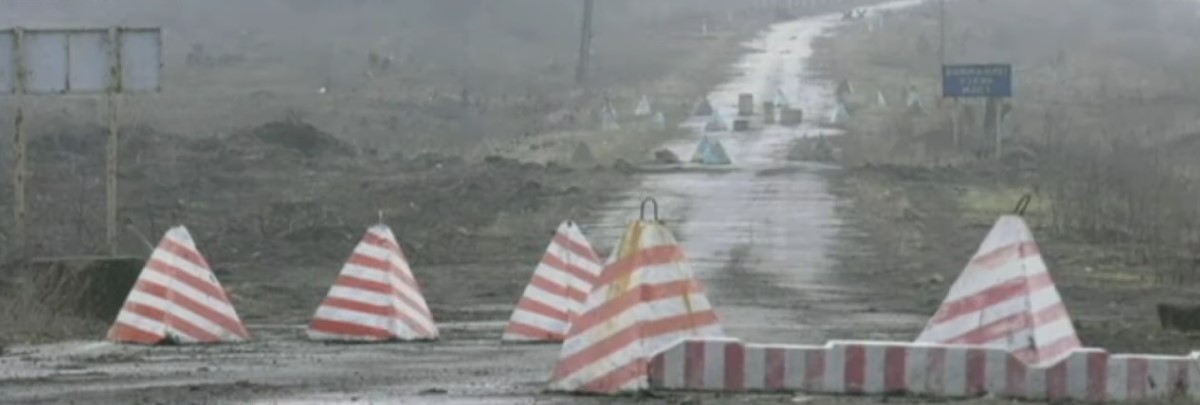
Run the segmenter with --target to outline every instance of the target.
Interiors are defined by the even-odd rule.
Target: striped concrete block
[[[682,340],[653,355],[649,362],[650,387],[654,389],[738,392],[753,391],[801,391],[815,393],[865,395],[914,395],[947,398],[985,396],[1031,400],[1130,401],[1161,400],[1187,398],[1200,399],[1200,352],[1188,356],[1112,355],[1101,349],[1077,348],[1058,363],[1040,367],[1029,366],[1012,353],[992,347],[898,342],[834,341],[822,346],[745,344],[735,339],[710,338]]]

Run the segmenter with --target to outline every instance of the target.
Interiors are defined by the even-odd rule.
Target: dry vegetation
[[[880,218],[862,220],[889,228],[871,242],[903,270],[898,277],[922,280],[933,272],[950,276],[959,270],[994,217],[1009,210],[1021,194],[1032,193],[1036,202],[1027,214],[1087,343],[1121,349],[1179,352],[1190,345],[1185,337],[1157,330],[1153,304],[1165,301],[1197,302],[1186,288],[1200,277],[1200,204],[1195,158],[1200,149],[1200,5],[1190,1],[1162,0],[1132,2],[1115,0],[1011,1],[946,1],[948,23],[946,57],[949,63],[1013,63],[1015,87],[1011,113],[1002,128],[1006,134],[1002,159],[994,159],[994,141],[983,134],[983,102],[978,100],[940,101],[937,3],[931,2],[884,18],[883,28],[869,29],[867,20],[846,27],[819,45],[817,60],[831,79],[850,78],[857,90],[848,100],[853,117],[846,126],[849,135],[837,141],[849,171],[841,190],[856,198],[861,215],[877,211]],[[915,86],[926,109],[915,114],[903,108],[905,87]],[[913,298],[915,312],[931,312],[937,300]],[[951,131],[956,120],[962,129],[957,144]],[[890,102],[885,108],[876,103],[877,90]],[[937,297],[939,289],[933,288],[914,296]]]

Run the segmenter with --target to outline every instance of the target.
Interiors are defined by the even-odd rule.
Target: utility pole
[[[28,72],[23,57],[24,31],[18,27],[12,32],[15,39],[14,47],[15,67],[15,99],[16,109],[14,117],[13,147],[14,151],[14,166],[12,170],[13,191],[14,239],[13,247],[19,256],[23,257],[29,252],[26,185],[28,177],[27,167],[27,140],[24,133],[24,95],[26,91],[25,84]]]
[[[121,85],[121,70],[119,32],[118,28],[111,28],[108,33],[110,46],[109,53],[110,64],[109,68],[110,82],[106,94],[108,114],[107,114],[109,134],[106,153],[106,225],[105,242],[109,255],[116,256],[118,245],[118,229],[117,220],[119,208],[118,189],[118,158],[119,133],[118,110],[119,94],[122,90]]]
[[[939,0],[939,12],[940,16],[939,21],[939,28],[940,32],[939,37],[939,56],[940,64],[945,66],[946,62],[945,52],[946,30],[946,15],[945,0]]]
[[[587,77],[588,69],[590,62],[592,31],[592,20],[594,0],[583,0],[583,4],[584,10],[582,19],[580,45],[578,62],[575,77],[576,84],[581,85],[585,84]]]

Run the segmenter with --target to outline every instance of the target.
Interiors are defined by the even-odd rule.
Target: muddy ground
[[[312,243],[294,251],[296,266],[266,272],[217,270],[257,339],[242,345],[149,348],[85,341],[13,346],[4,360],[5,395],[17,402],[88,400],[106,402],[220,401],[282,403],[375,401],[414,403],[629,403],[731,403],[792,402],[792,394],[765,397],[674,394],[641,398],[543,396],[542,387],[557,354],[555,345],[503,346],[495,340],[556,218],[548,218],[540,231],[530,224],[520,228],[476,227],[465,214],[460,227],[433,230],[462,235],[464,250],[439,249],[401,238],[414,248],[414,264],[445,340],[434,344],[384,345],[328,345],[305,341],[301,335],[310,310],[327,286],[318,277],[332,277],[341,255],[315,257],[330,246]],[[643,197],[654,196],[662,203],[662,215],[688,249],[697,274],[706,284],[730,335],[756,341],[819,343],[832,338],[878,335],[879,325],[910,327],[920,318],[900,318],[862,306],[871,291],[837,282],[825,257],[840,224],[824,180],[831,167],[788,163],[784,158],[792,140],[822,128],[815,122],[799,130],[775,127],[743,133],[720,134],[737,165],[727,170],[628,175],[606,169],[599,172],[616,178],[608,198],[593,198],[598,207],[583,217],[582,225],[602,252],[614,240]],[[805,63],[813,38],[839,22],[835,14],[775,26],[764,38],[747,43],[752,49],[728,80],[712,91],[714,105],[730,116],[740,92],[769,96],[771,81],[797,91],[797,104],[816,111],[827,107],[827,82],[812,79]],[[495,224],[525,221],[536,212],[521,212],[539,199],[487,200],[514,190],[564,190],[577,173],[596,173],[493,158],[482,162],[426,161],[433,174],[394,185],[397,189],[439,190],[458,198],[478,198],[505,209]],[[305,179],[269,178],[274,183],[301,182],[318,187],[310,198],[345,204],[345,195],[368,196],[354,201],[362,221],[372,221],[371,197],[404,199],[406,194],[384,187],[385,191],[324,177],[327,170],[379,175],[396,169],[385,162],[370,160],[381,167],[350,169],[335,164],[357,156],[322,158]],[[275,228],[283,236],[347,232],[338,227],[317,227],[302,220],[333,214],[317,210]],[[270,138],[264,129],[245,133],[247,144],[220,153],[258,157],[255,146]],[[666,146],[684,157],[695,147],[698,134],[686,130]],[[403,201],[383,213],[421,224],[428,218],[412,218]],[[254,252],[223,250],[222,246],[241,245],[212,241],[211,262],[217,254],[254,256]],[[478,176],[504,172],[509,179],[481,178],[498,184],[469,184]],[[530,230],[528,250],[514,229]],[[439,208],[472,207],[438,200]],[[230,238],[245,237],[246,232],[220,232]],[[283,164],[268,158],[255,160],[256,164]],[[319,268],[304,260],[329,260]],[[245,227],[245,220],[219,224]],[[825,402],[850,403],[862,401],[821,399]],[[641,146],[635,157],[651,153]],[[349,248],[353,238],[337,241]],[[449,177],[439,177],[438,163]],[[319,232],[291,232],[316,227]],[[397,160],[411,163],[428,157]]]
[[[555,224],[566,217],[582,218],[602,252],[632,215],[631,205],[646,195],[663,197],[669,223],[692,226],[680,238],[697,246],[697,264],[713,286],[715,299],[728,302],[731,334],[786,342],[801,336],[818,340],[861,330],[870,323],[843,322],[828,328],[819,326],[844,308],[819,308],[818,303],[843,294],[840,287],[823,285],[825,277],[798,272],[781,252],[810,240],[786,238],[787,230],[771,226],[770,216],[789,209],[785,195],[809,195],[822,212],[816,220],[830,220],[818,167],[772,175],[761,170],[778,164],[795,132],[770,132],[751,137],[733,150],[750,164],[734,176],[713,177],[709,188],[688,186],[696,174],[661,177],[634,176],[610,163],[618,159],[638,162],[665,140],[683,137],[688,131],[647,131],[637,122],[627,122],[622,132],[562,131],[517,140],[495,152],[517,157],[391,152],[346,142],[297,116],[215,137],[181,137],[141,128],[124,143],[123,192],[129,198],[122,214],[134,229],[153,236],[175,221],[189,224],[256,341],[247,344],[209,347],[151,348],[110,345],[89,340],[37,345],[11,345],[3,359],[6,397],[22,403],[76,401],[169,403],[178,401],[297,402],[385,401],[477,403],[579,402],[580,398],[540,396],[539,392],[557,352],[553,346],[499,346],[495,340]],[[414,270],[444,334],[445,342],[410,345],[340,346],[307,342],[301,338],[304,325],[362,228],[381,217],[393,227],[412,258]],[[44,198],[41,202],[78,216],[94,215],[94,207],[82,202],[85,174],[98,170],[96,130],[35,141],[39,176],[55,179],[42,195],[77,198]],[[721,77],[741,48],[739,40],[759,26],[752,19],[742,31],[717,32],[714,40],[696,45],[694,57],[663,76],[658,103],[681,112]],[[107,321],[76,318],[26,299],[8,304],[6,338],[20,343],[100,337]],[[765,64],[741,71],[720,91],[722,108],[731,109],[738,91],[761,91]],[[75,241],[42,240],[44,250],[89,241],[86,221],[61,221],[43,235],[74,235]],[[745,296],[777,281],[789,285],[776,290],[786,296],[790,288],[816,289],[775,303]],[[754,51],[773,58],[789,59],[786,81],[802,80],[802,55],[768,49]],[[837,17],[823,16],[819,25],[799,25],[804,41],[773,40],[798,51]],[[570,145],[584,139],[595,144],[596,164],[572,165]],[[758,200],[766,204],[732,221],[715,221],[720,211]],[[30,298],[23,276],[9,277],[8,297]],[[130,231],[122,241],[125,252],[145,249]],[[744,192],[722,194],[730,200],[711,199],[725,181]],[[756,403],[768,399],[703,397],[714,402]],[[643,399],[652,403],[693,401],[688,395]],[[771,245],[750,253],[755,234]],[[818,261],[823,242],[802,253]],[[596,403],[623,403],[624,399],[587,398]],[[794,310],[817,307],[819,318]],[[807,101],[820,108],[819,91]],[[773,396],[768,400],[788,402],[792,396]],[[800,225],[813,217],[791,216]]]
[[[849,142],[870,143],[853,123],[842,141],[824,122],[839,73],[866,80],[864,71],[830,69],[838,59],[862,55],[855,23],[809,48],[808,41],[839,25],[835,14],[790,24],[750,45],[750,54],[714,92],[721,108],[731,109],[738,92],[764,92],[764,82],[780,81],[797,89],[797,101],[813,118],[798,130],[773,128],[732,135],[724,141],[737,167],[723,172],[633,173],[612,167],[615,158],[637,162],[662,145],[687,157],[698,136],[689,130],[651,131],[633,121],[618,133],[574,130],[551,131],[498,145],[492,152],[518,158],[394,153],[341,143],[296,119],[240,131],[221,142],[158,135],[151,144],[124,148],[136,163],[125,174],[134,185],[127,192],[147,206],[127,208],[134,226],[154,233],[181,217],[197,224],[192,230],[256,339],[242,345],[149,348],[64,339],[98,337],[107,323],[93,320],[81,326],[49,324],[8,334],[13,340],[59,343],[10,346],[0,358],[0,401],[19,403],[95,402],[126,403],[317,403],[346,402],[461,403],[878,403],[873,398],[827,398],[789,395],[727,396],[685,393],[616,398],[545,395],[541,388],[558,352],[553,345],[500,345],[495,341],[553,226],[564,217],[578,217],[596,246],[605,251],[644,196],[655,196],[663,205],[664,220],[677,232],[730,335],[758,342],[819,343],[829,339],[913,339],[994,219],[1025,192],[1003,166],[961,164],[950,168],[894,163],[788,161],[794,144],[815,134],[829,134],[841,158],[856,151]],[[434,344],[328,345],[302,340],[304,324],[363,227],[377,220],[380,211],[412,254],[414,267],[445,339]],[[1185,335],[1157,330],[1150,310],[1159,297],[1188,300],[1190,293],[1121,270],[1122,257],[1109,257],[1101,244],[1047,233],[1039,221],[1045,202],[1037,199],[1028,216],[1085,344],[1113,349],[1183,354],[1192,341]],[[667,73],[658,83],[671,91],[665,102],[683,110],[691,102],[678,85],[708,92],[742,48],[732,33],[721,46],[698,46],[695,70]],[[583,140],[594,146],[599,165],[571,166],[574,145]],[[927,16],[899,11],[889,17],[888,26],[923,25]],[[308,143],[278,142],[272,131],[310,134]],[[72,166],[77,173],[96,169],[93,161]],[[889,402],[922,403],[920,399],[891,398]],[[699,75],[713,80],[694,82],[682,79]],[[127,249],[140,249],[138,240],[127,240]],[[64,153],[59,145],[40,153]],[[138,177],[156,181],[136,187]],[[944,403],[990,403],[983,399]]]

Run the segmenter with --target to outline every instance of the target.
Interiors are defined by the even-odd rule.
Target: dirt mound
[[[669,150],[665,149],[655,151],[653,160],[655,163],[666,164],[676,164],[681,162],[678,156]]]
[[[588,167],[597,165],[597,160],[588,144],[584,142],[579,142],[574,150],[570,159],[570,164],[581,167]]]
[[[114,319],[143,267],[145,261],[135,258],[111,258],[80,257],[68,258],[38,259],[31,262],[29,266],[34,273],[32,280],[32,290],[37,298],[56,314],[101,320],[107,322]]]
[[[295,151],[307,157],[330,156],[344,156],[353,154],[353,148],[349,145],[330,134],[320,130],[310,124],[295,120],[269,122],[257,127],[240,137],[242,141],[249,141],[265,146],[285,149]]]

